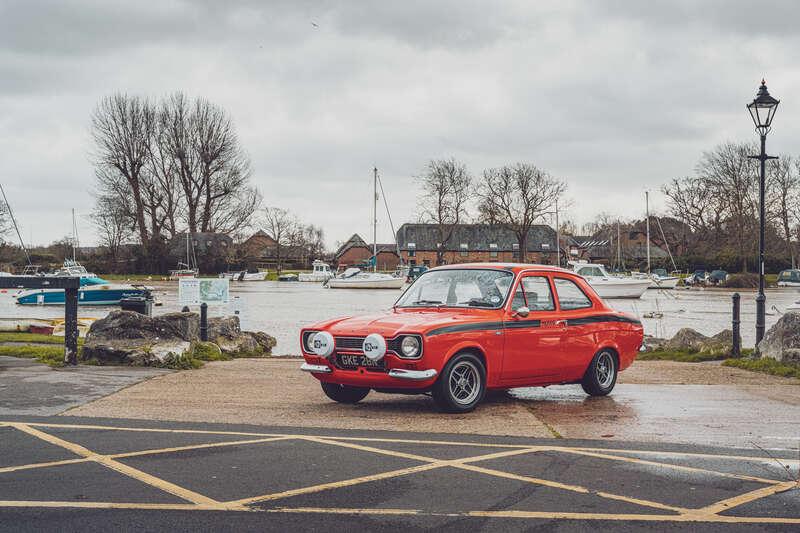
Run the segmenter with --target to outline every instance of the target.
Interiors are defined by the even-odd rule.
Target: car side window
[[[560,307],[563,310],[574,310],[592,307],[592,302],[580,288],[572,280],[561,278],[555,278],[555,286]]]
[[[528,306],[531,311],[548,311],[555,310],[553,298],[549,283],[547,278],[542,276],[530,276],[523,278],[521,285],[523,289]]]
[[[512,311],[517,311],[519,308],[527,306],[525,299],[521,283],[517,288],[514,294],[511,307]]]

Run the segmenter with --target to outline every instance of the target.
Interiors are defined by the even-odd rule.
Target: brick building
[[[363,264],[367,263],[373,256],[373,246],[362,239],[358,234],[355,234],[339,247],[335,254],[335,262],[337,266],[342,267]],[[399,257],[396,251],[397,249],[396,244],[377,244],[377,270],[384,271],[392,271],[396,269],[399,263]]]
[[[444,246],[444,264],[471,262],[519,262],[519,247],[516,234],[505,227],[485,224],[461,224],[456,226],[450,239]],[[404,224],[398,229],[397,239],[404,262],[412,265],[421,264],[429,266],[436,266],[439,235],[438,226],[434,224]],[[531,228],[527,238],[527,262],[543,264],[556,264],[556,232],[548,225],[536,225]]]
[[[251,269],[257,268],[276,269],[278,261],[278,247],[276,241],[268,234],[261,229],[238,245],[237,262],[241,267]],[[299,246],[281,246],[280,251],[280,261],[283,268],[306,268],[308,260],[306,248]]]

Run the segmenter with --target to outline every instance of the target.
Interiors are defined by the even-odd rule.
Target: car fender
[[[471,351],[478,352],[484,361],[487,381],[487,386],[492,388],[499,378],[500,361],[492,360],[489,350],[479,342],[475,340],[465,340],[453,344],[446,353],[445,357],[442,360],[440,373],[453,356],[461,352],[466,351]]]

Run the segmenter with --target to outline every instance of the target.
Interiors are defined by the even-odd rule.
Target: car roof
[[[511,263],[488,262],[484,263],[461,263],[438,266],[429,270],[432,271],[454,269],[482,269],[505,270],[511,271],[516,274],[522,271],[531,271],[552,272],[565,273],[575,275],[574,271],[551,265],[547,265],[524,263]]]

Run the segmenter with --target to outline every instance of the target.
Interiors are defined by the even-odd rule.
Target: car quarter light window
[[[555,286],[560,307],[563,310],[572,310],[592,307],[592,302],[579,286],[571,280],[563,278],[555,278]]]
[[[532,311],[550,311],[555,310],[553,298],[547,277],[537,276],[529,276],[522,279],[521,286],[524,292],[527,307]]]

